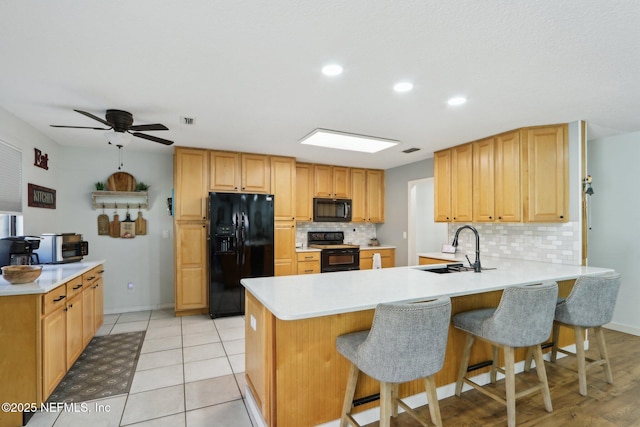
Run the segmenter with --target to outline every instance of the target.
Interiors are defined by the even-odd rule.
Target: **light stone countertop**
[[[96,261],[85,261],[61,264],[44,265],[42,273],[36,281],[31,283],[13,285],[8,282],[0,275],[0,297],[4,296],[34,294],[44,294],[54,289],[64,283],[74,278],[87,272],[100,264],[104,264],[105,260],[98,260]]]
[[[369,250],[376,251],[374,250],[390,249],[394,249],[397,247],[393,246],[386,245],[374,246],[368,246],[364,245],[359,247],[361,251]]]
[[[550,280],[558,281],[572,279],[585,275],[594,275],[612,271],[612,269],[487,257],[482,260],[485,271],[478,273],[471,271],[446,274],[439,274],[423,271],[438,265],[428,265],[303,275],[257,278],[247,278],[240,280],[246,289],[277,317],[282,320],[295,320],[372,309],[378,304],[384,302],[413,302],[445,296],[460,296],[499,290],[515,285],[539,283]]]

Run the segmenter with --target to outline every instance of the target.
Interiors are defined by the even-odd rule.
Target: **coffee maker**
[[[39,247],[40,237],[20,236],[0,238],[0,267],[11,265],[24,265],[39,264],[38,254],[32,252]]]

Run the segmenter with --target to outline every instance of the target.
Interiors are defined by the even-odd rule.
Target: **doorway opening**
[[[436,252],[440,252],[443,243],[447,243],[448,233],[448,228],[446,223],[436,223],[434,220],[434,177],[422,179],[408,182],[408,265],[418,265],[418,254],[423,253]]]

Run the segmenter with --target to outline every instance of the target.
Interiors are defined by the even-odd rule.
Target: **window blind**
[[[0,140],[0,213],[22,214],[22,155],[21,151]]]

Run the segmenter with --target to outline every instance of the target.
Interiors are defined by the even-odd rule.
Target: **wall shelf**
[[[144,191],[133,192],[117,191],[96,191],[91,193],[92,201],[92,205],[94,209],[136,209],[148,209],[148,192]]]

